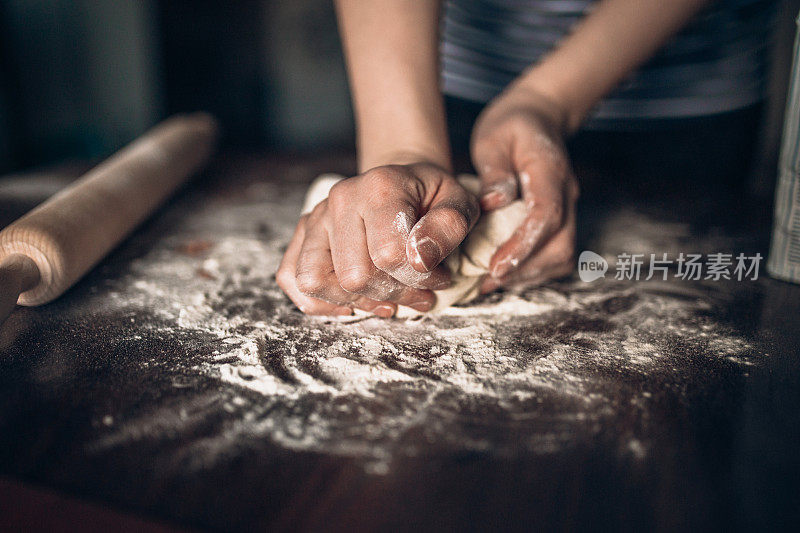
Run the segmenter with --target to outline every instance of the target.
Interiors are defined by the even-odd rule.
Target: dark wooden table
[[[415,322],[368,320],[346,323],[305,318],[289,304],[274,284],[274,269],[289,236],[305,185],[320,171],[351,171],[349,158],[294,159],[286,157],[227,156],[181,194],[63,298],[45,307],[17,309],[0,332],[0,467],[7,507],[32,505],[28,489],[13,489],[18,482],[128,515],[181,527],[227,530],[278,529],[617,529],[787,529],[800,518],[800,287],[760,276],[757,280],[666,280],[614,280],[613,258],[620,253],[767,253],[768,226],[735,213],[725,222],[705,216],[702,208],[591,194],[581,200],[580,250],[591,249],[613,261],[606,278],[588,284],[571,278],[540,288],[489,295],[473,307]],[[0,224],[5,224],[68,182],[72,172],[0,179]]]

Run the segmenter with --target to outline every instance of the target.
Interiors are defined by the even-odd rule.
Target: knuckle
[[[323,293],[327,284],[326,276],[321,271],[313,269],[299,271],[296,276],[296,282],[298,290],[302,293],[308,296],[317,296]]]
[[[328,203],[335,209],[342,206],[344,202],[352,199],[349,191],[349,187],[346,183],[347,179],[342,181],[338,182],[330,189],[328,196]]]
[[[399,268],[403,263],[405,259],[405,250],[395,243],[389,243],[378,247],[370,254],[373,262],[376,267],[383,271],[390,271]]]
[[[360,294],[366,291],[371,287],[373,274],[373,269],[367,265],[359,265],[350,266],[338,274],[338,281],[341,287],[347,292]]]
[[[399,178],[399,173],[389,167],[379,167],[368,171],[365,175],[365,180],[373,187],[383,190],[390,188],[396,185]]]
[[[328,209],[329,198],[326,198],[319,202],[312,210],[307,216],[305,221],[306,227],[314,226],[324,217]]]
[[[276,273],[276,282],[281,289],[286,292],[291,285],[293,278],[290,270],[285,267],[281,267]]]
[[[338,181],[332,185],[329,191],[329,195],[336,195],[344,193],[349,189],[353,182],[353,178],[346,178]]]

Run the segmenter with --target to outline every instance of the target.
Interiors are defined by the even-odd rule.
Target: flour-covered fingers
[[[358,212],[348,208],[348,199],[344,195],[332,194],[329,198],[329,208],[332,212],[334,228],[346,228],[346,231],[329,231],[329,241],[333,266],[339,286],[349,293],[356,294],[381,302],[391,302],[412,307],[422,312],[430,310],[435,302],[435,297],[431,291],[414,288],[403,284],[376,267],[373,263],[368,250],[365,224]]]
[[[459,246],[477,221],[480,211],[477,198],[466,190],[454,179],[443,179],[438,184],[429,202],[427,211],[416,223],[411,230],[406,246],[406,257],[415,270],[422,273],[433,271],[445,258]]]
[[[533,157],[523,168],[519,175],[522,198],[529,214],[509,240],[500,247],[493,257],[489,267],[493,277],[500,278],[514,270],[525,260],[548,242],[565,224],[565,214],[574,202],[569,196],[567,189],[572,177],[563,175],[565,171],[560,161],[549,157]]]
[[[574,210],[570,213],[566,225],[555,235],[536,253],[520,264],[517,268],[500,278],[488,276],[481,282],[481,293],[487,293],[501,287],[538,285],[547,281],[569,275],[575,269],[575,240],[576,228]]]
[[[409,231],[416,220],[416,214],[409,214],[408,210],[400,206],[390,205],[368,211],[364,215],[367,243],[370,257],[376,267],[404,285],[418,289],[431,290],[440,290],[451,286],[450,273],[442,266],[438,266],[429,272],[419,272],[412,267],[408,260],[406,249],[409,238]]]
[[[419,272],[412,267],[407,258],[406,248],[411,230],[418,219],[418,213],[424,209],[426,183],[414,175],[409,176],[410,169],[403,172],[391,168],[374,171],[363,176],[372,190],[378,192],[392,190],[394,194],[375,195],[364,204],[360,213],[364,224],[368,253],[372,262],[376,267],[404,285],[418,289],[439,290],[450,286],[450,274],[442,267],[435,268],[429,272]]]
[[[327,199],[319,203],[307,217],[284,258],[280,273],[281,287],[299,305],[316,313],[332,312],[333,308],[356,307],[387,317],[393,314],[398,305],[407,305],[423,312],[433,307],[437,296],[431,291],[445,289],[451,285],[449,270],[439,263],[463,240],[479,213],[477,199],[461,187],[447,171],[433,164],[423,162],[405,165],[390,165],[373,169],[358,176],[340,181],[330,189]]]
[[[481,190],[479,196],[481,206],[483,210],[490,211],[507,205],[519,197],[519,191],[518,182],[508,146],[492,138],[484,138],[473,141],[472,154],[473,164],[481,181]]]
[[[296,283],[300,292],[306,296],[325,301],[338,306],[349,306],[371,312],[383,317],[391,317],[396,310],[396,305],[390,302],[376,301],[358,294],[349,292],[341,286],[337,277],[332,259],[327,226],[324,213],[327,209],[326,201],[314,208],[309,218],[296,266]]]
[[[332,304],[323,300],[307,296],[300,291],[296,283],[296,276],[297,262],[305,235],[305,222],[307,217],[302,217],[288,246],[276,274],[276,280],[279,286],[295,305],[304,313],[311,315],[351,315],[353,310],[349,307]]]

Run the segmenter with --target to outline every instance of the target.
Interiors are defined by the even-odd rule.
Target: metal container
[[[800,283],[800,15],[797,20],[798,32],[795,40],[791,75],[783,131],[778,172],[771,246],[766,268],[770,275],[783,280]]]

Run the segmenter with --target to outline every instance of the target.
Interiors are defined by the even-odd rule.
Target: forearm
[[[337,13],[346,57],[356,120],[359,166],[362,171],[381,165],[428,161],[449,170],[451,164],[444,109],[439,86],[438,57],[438,35],[439,1],[432,0],[336,0]]]
[[[561,113],[557,118],[566,133],[574,132],[594,105],[630,73],[649,58],[675,33],[710,0],[603,0],[560,46],[520,76],[510,88],[522,93],[529,92],[554,103]]]

